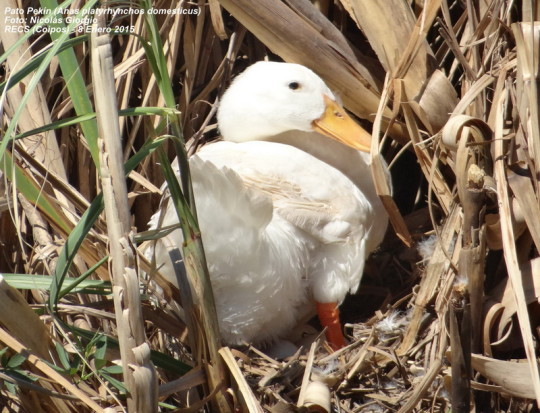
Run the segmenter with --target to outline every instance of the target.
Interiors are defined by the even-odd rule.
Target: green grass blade
[[[195,238],[199,235],[198,225],[184,196],[181,189],[176,176],[164,151],[162,150],[158,150],[158,154],[162,170],[166,180],[171,195],[170,199],[174,204],[186,242]]]
[[[66,284],[67,283],[63,283],[62,287],[63,287],[58,296],[58,300],[59,300],[69,293],[73,293],[76,288],[80,285],[84,283],[87,278],[97,270],[97,268],[107,261],[109,257],[106,256],[101,259],[84,273],[80,276]]]
[[[163,96],[167,107],[172,108],[176,107],[176,102],[174,93],[172,89],[172,83],[167,68],[167,64],[165,56],[163,52],[163,46],[158,25],[154,15],[147,12],[152,9],[153,5],[151,0],[142,0],[141,5],[145,12],[145,24],[148,34],[148,42],[141,38],[141,42],[146,52],[148,61],[151,66],[153,73],[156,78],[156,82]]]
[[[49,49],[44,49],[43,51],[39,52],[35,55],[18,71],[2,82],[0,82],[0,95],[5,91],[3,90],[8,90],[14,86],[23,79],[37,69],[46,57],[45,51]],[[69,39],[64,43],[63,43],[57,53],[59,53],[76,45],[88,41],[88,35],[81,35],[74,38]],[[7,57],[7,52],[3,54]],[[16,45],[20,43],[17,41]]]
[[[141,43],[146,53],[148,61],[156,78],[157,85],[165,101],[167,107],[172,108],[176,108],[176,101],[169,74],[168,74],[166,58],[163,52],[163,45],[161,39],[158,25],[154,15],[148,12],[153,6],[151,0],[142,0],[141,4],[145,12],[145,24],[148,34],[149,42],[141,38]],[[180,125],[180,121],[179,117],[170,117],[170,126],[174,136],[178,136],[179,142],[173,141],[175,146],[180,169],[182,172],[180,177],[185,197],[193,215],[196,217],[195,205],[190,180],[189,166],[187,160],[187,155],[183,144],[184,140],[183,132]]]
[[[82,216],[79,222],[73,229],[69,235],[59,255],[54,276],[50,282],[50,290],[48,306],[51,311],[55,312],[58,301],[63,295],[64,286],[63,285],[73,261],[79,249],[88,233],[104,209],[103,197],[100,193],[92,202],[89,207]],[[154,152],[167,138],[165,137],[149,141],[134,155],[126,162],[125,169],[126,175],[130,173],[144,158]]]
[[[73,49],[70,48],[58,54],[58,61],[70,96],[72,100],[75,111],[78,115],[84,115],[93,112],[93,106],[86,90],[86,84],[79,67],[79,63]],[[79,124],[82,130],[89,147],[95,166],[99,165],[97,140],[98,138],[98,131],[97,124],[93,119]],[[62,22],[51,22],[48,26],[61,31],[50,30],[50,35],[54,43],[64,44],[67,39],[67,35],[77,23],[75,19],[68,27]],[[52,9],[58,7],[58,2],[55,0],[40,0],[42,7]],[[97,4],[97,0],[89,0],[80,10],[77,16],[81,15],[82,10],[87,10],[92,8]]]
[[[14,139],[20,139],[45,132],[59,129],[88,121],[96,118],[95,111],[84,115],[66,118],[56,121],[50,123],[41,127],[16,135]],[[167,116],[176,113],[176,111],[167,108],[151,107],[139,107],[135,108],[128,108],[119,111],[119,115],[127,117],[133,116],[150,115]]]
[[[151,241],[159,239],[164,237],[168,235],[177,229],[181,229],[181,224],[172,224],[174,225],[163,226],[157,229],[137,233],[134,238],[136,243],[140,243],[146,241]]]
[[[175,206],[185,240],[182,250],[186,265],[187,278],[197,297],[198,308],[189,308],[190,305],[197,305],[185,294],[183,298],[187,313],[193,310],[194,316],[187,324],[194,330],[198,324],[204,333],[200,335],[196,334],[201,340],[195,339],[195,345],[202,350],[195,358],[206,365],[209,387],[218,386],[225,378],[225,368],[218,351],[220,343],[218,324],[214,298],[197,220],[196,207],[191,183],[189,165],[179,116],[170,123],[171,134],[177,138],[172,141],[176,151],[180,171],[181,191],[175,174],[171,171],[164,152],[158,151],[171,193],[171,199]],[[154,15],[147,12],[152,6],[151,0],[140,0],[145,12],[145,24],[148,35],[148,43],[144,42],[148,60],[151,66],[159,88],[167,106],[173,108],[177,105],[169,75],[158,26]],[[221,393],[216,394],[214,409],[225,412],[230,411],[228,403]]]
[[[166,135],[155,139],[151,141],[147,141],[140,150],[135,153],[125,164],[125,172],[126,176],[139,165],[141,161],[145,158],[150,155],[166,141],[172,137],[170,135]]]
[[[9,285],[15,288],[23,290],[32,289],[46,290],[50,289],[51,283],[51,277],[47,275],[23,274],[10,274],[2,273],[2,275]],[[65,284],[66,288],[70,288],[72,293],[107,295],[112,293],[111,283],[107,281],[97,280],[79,280],[79,278],[65,278]]]
[[[172,357],[157,351],[151,349],[151,360],[156,366],[167,370],[167,371],[182,375],[186,373],[192,369],[192,367]],[[65,327],[81,338],[88,341],[92,340],[95,336],[96,333],[91,331],[71,326],[65,325]],[[118,341],[110,336],[104,335],[104,336],[107,341],[107,346],[110,348],[119,349]]]
[[[49,309],[55,313],[57,303],[60,297],[60,292],[62,288],[70,267],[76,255],[86,236],[99,216],[103,209],[103,198],[100,193],[93,201],[89,207],[82,216],[80,221],[73,229],[69,235],[58,257],[55,273],[50,281],[50,291],[48,303]]]
[[[19,119],[26,104],[30,96],[39,82],[42,76],[48,68],[53,57],[57,55],[62,45],[66,42],[69,37],[69,28],[63,32],[58,34],[58,40],[54,42],[51,47],[44,55],[33,76],[26,87],[26,91],[21,100],[19,107],[17,107],[4,133],[0,142],[0,169],[5,173],[7,178],[13,182],[17,188],[29,201],[35,205],[49,218],[50,222],[56,225],[65,232],[69,233],[71,228],[70,224],[57,207],[48,198],[31,178],[27,176],[23,169],[14,164],[13,160],[7,149],[9,144],[14,137],[14,132]],[[80,10],[89,8],[97,0],[92,0]],[[71,2],[65,2],[61,5],[66,6]],[[76,24],[75,20],[70,27]]]
[[[70,35],[70,31],[74,28],[77,23],[76,18],[62,33],[57,33],[53,42],[52,46],[46,53],[44,58],[26,87],[26,90],[22,98],[19,106],[15,111],[12,118],[7,127],[0,143],[0,160],[4,158],[4,154],[9,144],[14,137],[14,132],[20,118],[29,98],[45,72],[49,67],[52,59],[57,55],[61,47],[68,39]],[[82,14],[84,10],[89,10],[98,0],[89,0],[79,11],[77,16]],[[90,109],[78,114],[83,114],[94,111],[90,104]],[[97,128],[96,125],[95,139],[97,140]],[[86,94],[85,86],[83,81],[84,93]],[[97,141],[95,143],[97,155]],[[65,76],[69,83],[69,77]],[[89,140],[89,135],[85,137]],[[66,5],[71,2],[65,2]],[[56,2],[56,7],[59,5]],[[86,131],[83,130],[86,136]],[[45,5],[44,7],[49,7]]]

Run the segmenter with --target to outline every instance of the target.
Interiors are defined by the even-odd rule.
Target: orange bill
[[[333,350],[337,350],[345,346],[345,341],[341,327],[337,303],[322,303],[316,302],[317,313],[321,324],[326,330],[326,338]]]
[[[338,141],[360,151],[370,152],[371,142],[371,135],[353,120],[337,102],[324,95],[325,109],[323,115],[312,123],[314,130],[328,137]]]

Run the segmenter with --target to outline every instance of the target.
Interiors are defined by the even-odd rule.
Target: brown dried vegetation
[[[152,1],[155,10],[196,10],[198,14],[121,15],[100,23],[114,27],[129,26],[139,35],[77,36],[62,57],[48,46],[67,44],[69,38],[37,33],[21,40],[22,34],[0,30],[1,81],[13,79],[11,89],[2,84],[2,120],[0,205],[0,307],[0,406],[5,412],[142,411],[403,412],[536,411],[540,398],[540,378],[537,355],[540,285],[540,130],[539,101],[540,9],[534,0],[334,0],[213,0],[193,2]],[[149,218],[158,206],[164,174],[155,155],[137,157],[126,182],[122,165],[153,139],[171,158],[182,152],[167,135],[184,136],[189,152],[218,136],[214,116],[219,97],[234,75],[261,58],[297,62],[312,68],[338,93],[346,107],[373,132],[373,174],[394,226],[368,264],[360,292],[346,301],[342,311],[351,345],[334,353],[306,332],[302,351],[285,360],[275,360],[255,348],[232,349],[218,346],[211,304],[204,286],[194,290],[193,303],[163,281],[141,254],[146,244],[134,245],[133,231],[144,233]],[[99,192],[105,196],[105,209],[79,239],[74,229]],[[36,0],[0,0],[0,16],[4,22],[9,8],[40,7]],[[32,68],[40,76],[14,76],[37,54],[50,52],[43,65]],[[55,284],[89,274],[80,287],[66,294]],[[381,156],[390,162],[394,185],[393,196],[382,172]],[[74,0],[67,6],[76,11],[91,3]],[[141,113],[115,113],[115,102],[120,110],[139,107]],[[106,7],[125,8],[130,4],[111,2]],[[73,240],[81,244],[70,259]],[[145,277],[153,273],[159,289]],[[187,252],[199,258],[196,244]],[[122,379],[131,391],[127,397],[122,388]],[[168,75],[169,97],[162,84]],[[73,124],[53,124],[74,117]],[[50,7],[54,0],[43,0],[42,7]],[[110,255],[110,266],[99,260]]]

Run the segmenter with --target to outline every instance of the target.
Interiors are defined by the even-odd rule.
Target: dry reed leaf
[[[307,386],[305,390],[303,401],[300,407],[305,408],[308,412],[327,413],[331,412],[331,402],[330,404],[331,395],[327,385],[319,381],[311,381]]]
[[[209,6],[211,17],[212,24],[215,32],[222,41],[228,38],[225,28],[218,0],[209,0]]]
[[[529,177],[514,173],[508,173],[508,182],[515,198],[516,206],[513,205],[513,211],[515,218],[516,225],[523,225],[525,223],[530,233],[538,251],[540,251],[540,221],[539,223],[540,211],[539,202],[532,183]]]
[[[128,177],[138,184],[143,188],[150,192],[160,196],[162,195],[162,190],[155,185],[142,175],[135,171],[131,171]]]
[[[420,108],[424,110],[425,116],[430,123],[424,122],[427,127],[431,126],[431,131],[434,132],[439,130],[444,126],[450,115],[454,111],[456,106],[460,101],[457,96],[454,88],[444,73],[437,69],[432,73],[418,102]],[[420,112],[417,109],[416,113]]]
[[[503,134],[503,116],[502,111],[506,96],[502,93],[496,104],[496,113],[494,155],[495,162],[494,169],[498,195],[501,221],[501,226],[504,255],[509,278],[512,284],[517,310],[517,314],[525,351],[527,357],[535,395],[538,404],[540,404],[540,373],[538,363],[535,352],[531,327],[525,296],[523,284],[523,277],[518,262],[514,234],[511,221],[512,213],[510,206],[510,200],[507,186]]]
[[[303,0],[286,0],[286,3],[300,16],[319,31],[328,41],[332,43],[334,48],[347,55],[348,59],[353,60],[355,56],[362,64],[356,66],[361,75],[369,84],[374,90],[380,90],[382,87],[384,76],[380,63],[375,59],[356,47],[354,43],[347,40],[341,31],[327,18],[328,14],[322,12],[323,7],[320,7],[320,2],[310,2]]]
[[[197,66],[198,52],[195,46],[197,30],[191,20],[187,20],[184,25],[184,32],[182,50],[183,55],[186,67],[185,70],[184,86],[179,99],[179,111],[185,114],[189,105],[194,85]],[[184,123],[187,117],[188,116],[184,116]]]
[[[474,83],[471,86],[461,98],[458,103],[455,107],[452,113],[453,117],[457,115],[463,115],[474,101],[494,82],[494,77],[491,75],[484,75]],[[489,121],[488,123],[491,127],[492,124]]]
[[[508,332],[513,323],[513,317],[518,311],[512,284],[509,279],[503,279],[501,283],[492,290],[484,309],[486,315],[495,307],[497,311],[490,320],[488,334],[487,340],[490,341],[489,333],[493,334],[493,340],[499,344],[508,337]],[[540,258],[537,257],[521,266],[525,302],[527,305],[536,302],[540,297],[540,278],[534,275],[540,273]]]
[[[540,110],[538,106],[540,97],[537,88],[538,81],[540,78],[540,57],[538,51],[540,48],[540,22],[531,23],[527,22],[512,24],[512,31],[515,38],[518,64],[517,65],[516,87],[517,103],[517,108],[523,126],[526,131],[528,145],[531,158],[534,160],[534,165],[540,165]],[[537,171],[533,170],[531,175],[535,177]]]
[[[522,362],[504,361],[491,358],[476,354],[472,354],[471,363],[473,368],[489,380],[495,383],[501,387],[502,392],[509,394],[515,397],[534,399],[536,396],[528,361],[524,360]]]
[[[318,346],[318,341],[314,341],[310,347],[310,351],[309,351],[303,376],[299,394],[298,399],[297,406],[300,407],[305,404],[305,398],[307,389],[310,383],[310,379],[316,350]]]
[[[380,60],[383,66],[393,79],[402,78],[405,96],[420,103],[420,107],[424,109],[426,116],[424,123],[429,130],[437,131],[444,125],[458,100],[454,88],[446,76],[436,68],[436,63],[431,49],[425,39],[427,31],[431,26],[440,6],[440,1],[431,1],[425,4],[420,17],[416,21],[409,4],[401,0],[391,0],[382,2],[375,0],[352,0],[350,4],[355,18]]]
[[[163,384],[159,388],[159,394],[160,398],[166,397],[171,394],[191,389],[203,384],[206,383],[206,378],[204,372],[200,366],[194,368],[176,380],[172,380]]]
[[[48,330],[35,312],[28,304],[25,299],[19,291],[9,285],[0,274],[0,322],[11,334],[14,337],[26,347],[32,350],[37,355],[48,361],[52,361],[50,350],[53,346],[52,340]]]
[[[408,43],[403,41],[410,38],[415,22],[414,14],[408,4],[400,0],[390,0],[382,2],[368,0],[364,1],[351,0],[349,4],[355,20],[363,31],[386,71],[394,74],[399,65],[404,50]],[[427,65],[427,53],[430,47],[426,44],[422,53],[418,53],[415,57],[415,61],[407,75],[408,80],[404,80],[406,87],[415,89],[408,89],[408,95],[413,97],[417,95],[419,88],[426,76],[426,71],[430,69]]]
[[[488,248],[493,251],[501,250],[503,248],[501,232],[500,225],[500,219],[498,214],[489,213],[485,215],[486,233],[486,239]],[[523,230],[519,231],[519,236],[525,230],[525,226],[523,226]],[[516,231],[516,227],[514,230]]]
[[[423,140],[415,117],[410,103],[403,102],[401,106],[410,138],[413,143],[413,147],[419,163],[425,176],[429,178],[429,184],[438,200],[442,208],[444,213],[448,214],[450,210],[453,200],[452,192],[437,165],[437,163],[434,159],[436,156],[428,149]]]
[[[245,379],[240,369],[237,364],[231,351],[228,347],[223,347],[218,351],[228,368],[239,390],[239,394],[242,405],[246,412],[253,413],[262,413],[263,409],[262,408]]]
[[[474,143],[480,143],[490,141],[492,137],[492,132],[488,125],[480,119],[465,115],[456,115],[451,117],[442,131],[442,143],[451,150],[457,151],[462,134],[462,130],[465,126],[470,128],[470,135]],[[457,176],[459,171],[455,171]]]

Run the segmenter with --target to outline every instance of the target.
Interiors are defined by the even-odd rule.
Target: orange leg
[[[345,346],[345,342],[341,326],[339,315],[339,311],[337,303],[322,303],[316,302],[317,313],[322,326],[326,328],[326,337],[331,347],[335,350],[337,350]]]

